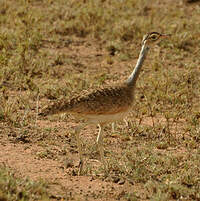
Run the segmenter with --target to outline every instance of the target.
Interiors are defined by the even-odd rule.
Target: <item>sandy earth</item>
[[[133,186],[128,182],[124,180],[112,179],[107,179],[100,176],[91,175],[77,176],[76,171],[78,168],[76,167],[78,163],[78,157],[76,152],[72,152],[70,156],[68,156],[72,158],[73,162],[66,165],[66,157],[60,156],[59,151],[60,147],[65,145],[65,143],[59,147],[55,146],[51,146],[51,150],[54,149],[56,157],[51,158],[51,154],[48,155],[48,157],[41,157],[40,153],[47,149],[46,148],[35,143],[29,143],[17,142],[0,134],[0,164],[10,168],[14,172],[17,177],[27,177],[31,179],[36,181],[39,179],[45,180],[48,184],[48,190],[53,200],[71,199],[80,200],[115,200],[124,200],[124,195],[131,190]],[[101,163],[97,160],[90,159],[89,162],[94,167],[98,167]]]

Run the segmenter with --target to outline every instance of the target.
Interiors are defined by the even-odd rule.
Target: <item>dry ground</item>
[[[53,1],[35,0],[26,1],[4,0],[0,2],[0,157],[0,200],[96,200],[100,201],[125,200],[133,201],[138,200],[200,200],[200,107],[199,103],[200,93],[200,7],[199,3],[187,4],[183,1],[161,0],[152,1],[139,0],[98,0],[94,1],[58,0]],[[65,114],[39,118],[37,114],[40,109],[51,101],[55,101],[63,97],[69,98],[83,91],[126,79],[131,72],[136,62],[143,34],[150,31],[155,31],[173,34],[170,39],[162,42],[150,50],[138,81],[134,109],[127,118],[129,126],[125,126],[124,122],[116,122],[116,131],[112,134],[110,125],[106,126],[104,141],[105,154],[108,168],[104,170],[103,165],[98,161],[99,157],[95,142],[97,134],[97,127],[92,125],[82,129],[81,136],[83,140],[85,163],[83,176],[77,176],[78,156],[76,142],[73,132],[77,123],[72,117]]]

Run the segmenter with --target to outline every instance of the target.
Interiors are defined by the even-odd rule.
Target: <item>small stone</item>
[[[112,179],[114,183],[118,183],[120,180],[120,178],[118,177],[113,177]]]
[[[124,179],[119,179],[121,180],[117,183],[120,185],[122,185],[126,182],[125,181]]]

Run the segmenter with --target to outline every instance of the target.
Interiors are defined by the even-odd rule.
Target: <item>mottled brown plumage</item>
[[[87,121],[87,115],[110,115],[122,112],[126,112],[130,109],[133,102],[133,87],[128,86],[127,82],[113,86],[109,86],[104,88],[100,88],[88,93],[81,94],[69,100],[65,99],[65,98],[51,104],[44,108],[40,114],[44,116],[52,114],[65,113],[69,113],[81,118],[85,116]]]

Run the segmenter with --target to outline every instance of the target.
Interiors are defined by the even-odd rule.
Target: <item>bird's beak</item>
[[[166,38],[171,36],[171,34],[161,34],[161,37]]]

